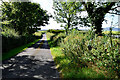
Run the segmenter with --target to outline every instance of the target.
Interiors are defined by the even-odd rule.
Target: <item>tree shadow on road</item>
[[[34,58],[34,56],[28,56],[24,55],[26,56],[16,56],[8,60],[4,61],[3,60],[2,73],[3,80],[10,80],[8,79],[14,80],[18,80],[22,79],[21,80],[29,78],[29,80],[33,80],[34,78],[34,80],[39,79],[43,79],[41,80],[48,79],[50,80],[54,79],[58,79],[58,77],[55,72],[56,72],[56,70],[54,66],[54,62],[52,61],[41,61]],[[19,78],[21,79],[18,79]]]

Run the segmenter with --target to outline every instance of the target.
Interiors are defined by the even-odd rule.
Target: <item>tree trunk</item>
[[[102,22],[104,21],[104,17],[105,15],[103,13],[99,14],[104,16],[100,16],[97,20],[96,18],[94,22],[93,22],[95,27],[93,28],[96,29],[95,33],[101,35],[102,33]]]
[[[71,18],[68,18],[68,21],[66,31],[66,35],[68,35],[68,31],[70,27],[70,22]]]
[[[98,34],[100,34],[101,36],[102,32],[102,22],[104,21],[104,17],[106,13],[108,13],[109,10],[111,10],[112,6],[115,5],[115,2],[111,2],[111,3],[106,5],[105,7],[101,6],[97,8],[96,6],[95,8],[95,4],[90,2],[86,3],[85,2],[81,3],[83,4],[87,12],[90,19],[90,23],[94,26],[91,27],[95,26],[94,29],[96,29],[95,33]]]

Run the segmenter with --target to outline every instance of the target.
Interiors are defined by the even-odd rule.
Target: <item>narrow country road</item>
[[[47,41],[46,34],[43,34],[43,35],[42,39],[35,44],[24,51],[13,57],[8,60],[3,61],[2,64],[2,74],[3,80],[8,80],[6,79],[15,80],[28,80],[26,79],[31,80],[54,80],[59,79],[59,74],[55,67],[54,61],[51,54]],[[40,44],[43,43],[42,45]]]

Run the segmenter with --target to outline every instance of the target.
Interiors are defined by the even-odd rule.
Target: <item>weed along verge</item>
[[[117,56],[119,55],[119,46],[116,41],[119,41],[117,40],[113,41],[112,45],[113,44],[114,46],[112,47],[115,51],[112,50],[112,53],[111,51],[111,47],[109,45],[108,40],[109,42],[109,37],[101,36],[103,37],[95,36],[96,37],[92,40],[88,40],[91,38],[87,35],[91,35],[87,32],[85,34],[78,31],[72,31],[74,32],[69,32],[71,33],[67,36],[62,36],[66,34],[60,32],[59,34],[57,31],[57,34],[50,32],[46,32],[51,52],[52,55],[56,64],[58,70],[61,74],[61,78],[82,78],[86,79],[97,78],[103,79],[114,78],[118,78],[120,73],[118,72],[119,70],[118,66],[119,67],[118,62],[114,62],[114,60],[119,60]],[[107,49],[107,53],[106,51]],[[114,57],[113,55],[114,53]],[[114,63],[114,67],[113,65]],[[58,38],[60,39],[57,39]]]

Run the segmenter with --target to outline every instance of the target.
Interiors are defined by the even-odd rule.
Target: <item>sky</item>
[[[48,11],[49,14],[50,12],[53,16],[54,14],[52,7],[53,5],[53,0],[32,0],[32,2],[35,2],[40,4],[41,5],[41,9],[42,7],[43,9]],[[43,30],[46,29],[44,30],[49,29],[64,29],[64,28],[59,26],[62,24],[56,22],[55,20],[51,18],[49,21],[50,24],[45,26],[41,27],[41,30]]]
[[[54,13],[52,8],[53,6],[53,0],[30,0],[33,2],[38,3],[42,6],[40,7],[43,8],[43,9],[48,11],[48,13],[51,13],[54,17]],[[109,27],[111,26],[111,22],[113,18],[113,24],[113,25],[118,22],[118,16],[117,15],[113,15],[115,16],[113,17],[109,14],[107,14],[106,13],[105,18],[107,21],[107,23],[104,21],[102,25],[102,28]],[[54,19],[50,18],[49,23],[48,25],[44,26],[41,27],[42,30],[53,29],[64,29],[64,28],[59,26],[62,24],[56,22]],[[91,29],[89,28],[83,27],[79,27],[79,29]],[[83,15],[86,16],[87,14],[87,12],[83,12],[82,16]],[[2,0],[5,1],[9,1],[7,0]],[[119,26],[114,26],[117,27]]]

